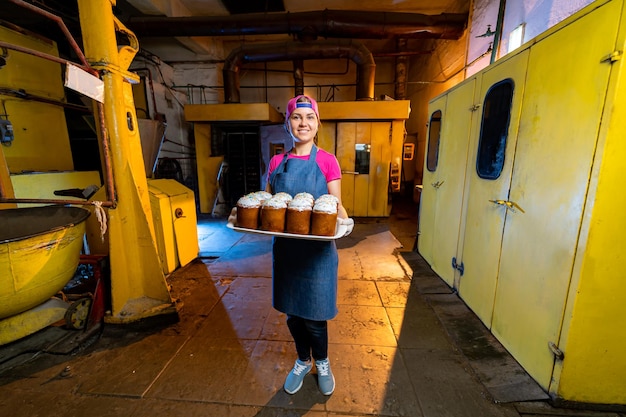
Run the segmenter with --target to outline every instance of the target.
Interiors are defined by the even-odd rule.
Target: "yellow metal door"
[[[368,181],[368,191],[367,216],[372,217],[382,217],[387,215],[387,209],[389,188],[390,170],[392,155],[392,127],[390,122],[374,122],[370,124],[370,142],[371,146]]]
[[[420,197],[419,218],[418,251],[427,262],[432,266],[434,261],[433,256],[433,242],[435,238],[435,218],[437,207],[437,187],[439,180],[439,164],[438,156],[442,130],[442,123],[446,116],[446,111],[447,95],[443,95],[430,102],[429,107],[429,115],[428,136],[426,146],[427,150],[424,159],[424,164],[422,182],[422,189]]]
[[[360,171],[357,166],[357,158],[356,154],[358,145],[362,156],[370,153],[370,170],[371,168],[371,122],[357,122],[355,128],[355,141],[352,150],[346,149],[347,152],[351,152],[355,155],[354,159],[355,163],[352,168],[354,179],[354,200],[353,204],[354,216],[359,217],[363,217],[368,216],[368,207],[370,199],[369,189],[370,179],[369,171]]]
[[[485,109],[482,108],[486,94],[492,86],[504,80],[511,79],[514,85],[506,146],[502,171],[497,179],[485,179],[478,176],[476,166],[478,141],[482,122],[475,123],[473,130],[467,169],[468,186],[465,191],[470,195],[467,205],[463,246],[460,259],[456,262],[463,265],[464,272],[459,281],[459,295],[486,325],[490,328],[496,288],[503,230],[506,213],[501,207],[491,202],[508,199],[522,98],[528,58],[528,49],[506,60],[496,64],[490,69],[481,74],[480,87],[476,89],[478,94],[474,102],[479,104],[478,113],[482,115]],[[461,113],[465,109],[453,109]],[[448,105],[448,112],[454,110]]]
[[[337,134],[336,143],[336,154],[342,173],[342,202],[349,216],[355,216],[355,178],[357,174],[355,171],[355,152],[354,152],[356,140],[356,123],[350,122],[336,123],[336,130]]]
[[[462,215],[463,211],[464,193],[470,133],[472,124],[476,118],[476,112],[472,108],[475,91],[476,79],[471,79],[448,93],[447,103],[448,109],[458,109],[453,116],[453,120],[449,120],[451,115],[444,113],[439,153],[439,173],[437,182],[424,186],[434,189],[437,195],[437,201],[434,225],[433,250],[433,262],[431,266],[436,273],[451,287],[455,286],[454,282],[459,270],[452,267],[453,259],[457,259],[457,249],[464,220]]]
[[[338,122],[337,127],[337,156],[342,172],[342,202],[350,216],[361,217],[376,217],[385,216],[387,212],[388,190],[389,177],[391,127],[390,122]]]
[[[336,155],[342,171],[342,202],[347,211],[349,216],[362,217],[379,217],[388,216],[390,211],[388,203],[389,199],[390,168],[393,162],[399,166],[402,149],[403,131],[401,136],[394,131],[392,121],[376,122],[362,121],[364,122],[337,122],[336,127],[337,136],[336,145]]]
[[[594,11],[531,47],[525,94],[509,200],[519,205],[523,210],[507,214],[502,246],[501,263],[493,317],[492,331],[529,373],[546,390],[551,380],[554,358],[549,348],[550,341],[558,346],[562,318],[567,295],[586,195],[611,65],[601,60],[614,51],[618,19],[611,17],[620,15],[620,2],[612,2]],[[496,207],[503,213],[505,207]]]

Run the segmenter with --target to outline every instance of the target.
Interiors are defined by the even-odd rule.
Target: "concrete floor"
[[[339,315],[329,323],[330,345],[329,354],[337,385],[332,397],[319,394],[314,373],[307,376],[300,392],[289,396],[281,387],[297,356],[283,316],[271,308],[271,240],[265,236],[237,233],[226,228],[224,219],[201,218],[199,226],[200,258],[169,276],[172,295],[179,307],[179,322],[147,326],[104,326],[102,335],[79,347],[68,345],[68,330],[53,328],[0,349],[0,416],[105,416],[109,417],[214,416],[234,417],[271,416],[392,416],[463,417],[573,416],[618,417],[622,413],[553,408],[544,393],[482,325],[478,319],[434,273],[414,250],[418,209],[410,202],[398,202],[390,219],[358,219],[353,234],[339,241]]]

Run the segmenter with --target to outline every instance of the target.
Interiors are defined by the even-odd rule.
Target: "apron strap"
[[[274,172],[276,172],[280,170],[281,172],[284,171],[284,166],[286,165],[288,158],[289,160],[288,156],[289,152],[285,152],[284,154],[283,152],[283,158],[281,162],[277,167]],[[318,149],[316,145],[313,145],[311,152],[309,156],[309,161],[315,162],[316,161],[317,149]]]

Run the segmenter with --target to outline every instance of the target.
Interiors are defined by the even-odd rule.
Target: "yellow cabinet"
[[[424,188],[421,198],[419,251],[448,284],[458,289],[459,295],[523,367],[556,401],[620,405],[626,405],[626,340],[622,295],[626,290],[623,269],[623,237],[626,233],[626,219],[621,210],[626,201],[623,189],[623,168],[626,157],[626,93],[622,56],[626,37],[626,7],[622,0],[599,0],[530,42],[523,48],[481,71],[431,102],[430,111],[441,110],[441,151],[438,170],[427,173],[426,158]],[[463,157],[445,159],[447,135],[458,126],[466,126],[468,107],[482,116],[469,127],[469,139],[456,134],[455,139],[468,145],[466,172],[451,171]],[[450,175],[464,185],[462,199],[447,198],[443,191]],[[456,246],[449,240],[456,225],[450,225],[457,212],[460,225]],[[501,109],[506,109],[506,119],[493,127]],[[453,252],[457,267],[443,265]],[[475,89],[473,100],[458,91]],[[427,180],[439,185],[438,190],[429,190]],[[490,95],[502,87],[510,94]],[[484,140],[490,135],[498,140],[492,144]],[[457,152],[463,153],[461,145],[457,144]]]
[[[199,249],[197,230],[197,221],[194,192],[173,179],[148,180],[149,193],[155,232],[160,259],[164,274],[169,274],[177,268],[186,265],[197,257]]]

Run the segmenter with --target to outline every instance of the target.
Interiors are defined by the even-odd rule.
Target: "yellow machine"
[[[59,189],[83,188],[89,185],[101,186],[98,172],[74,172],[67,128],[62,105],[65,100],[60,68],[67,62],[59,59],[55,42],[0,26],[1,36],[10,50],[10,58],[0,75],[3,85],[14,87],[16,91],[26,82],[33,91],[29,91],[45,98],[42,102],[25,101],[17,97],[3,97],[9,118],[15,128],[10,146],[0,146],[0,187],[3,209],[44,204],[85,205],[94,213],[77,231],[77,238],[72,237],[70,273],[82,249],[85,230],[89,246],[108,257],[111,286],[111,307],[103,319],[110,323],[129,323],[152,317],[177,313],[164,276],[174,268],[185,265],[197,256],[197,238],[193,192],[178,183],[170,185],[169,180],[160,180],[152,186],[156,212],[154,217],[139,131],[131,85],[138,80],[137,75],[127,70],[138,50],[137,39],[113,15],[114,0],[79,0],[79,11],[85,51],[77,51],[84,71],[102,81],[103,91],[102,104],[93,101],[101,148],[104,186],[88,200],[67,200],[51,193]],[[27,241],[30,259],[21,267],[19,281],[25,283],[36,277],[44,281],[57,273],[37,270],[36,265],[40,261],[52,266],[65,265],[63,256],[52,254],[42,240]],[[46,299],[72,277],[63,276],[54,283],[54,287],[28,306],[42,304],[21,314],[29,314],[19,326],[33,328],[57,315],[63,309],[56,305],[44,306]],[[23,299],[16,295],[6,294],[3,305],[9,315],[13,315]],[[26,249],[13,245],[7,248],[10,259],[17,260],[16,253],[26,253]],[[128,38],[124,45],[118,45],[118,36]],[[175,241],[187,241],[182,251]],[[12,316],[1,321],[0,326],[7,325]]]
[[[626,157],[626,103],[623,55],[626,36],[626,7],[622,0],[600,0],[430,102],[431,117],[420,211],[418,250],[447,284],[459,290],[459,295],[526,370],[556,401],[604,404],[626,404],[626,339],[622,295],[626,289],[623,270],[623,237],[626,230],[626,218],[620,211],[626,201],[623,185],[623,168]]]

